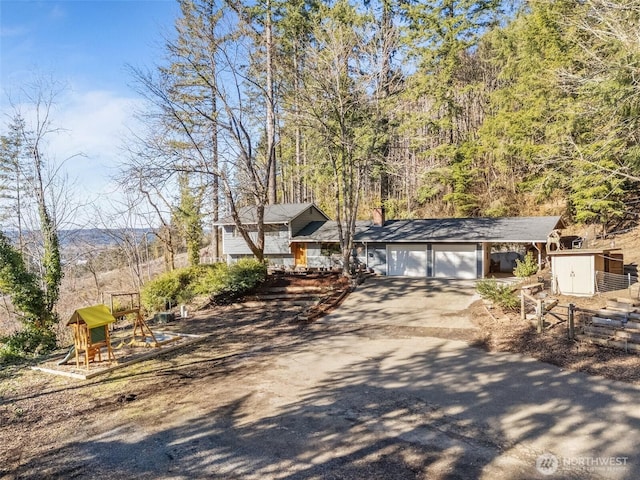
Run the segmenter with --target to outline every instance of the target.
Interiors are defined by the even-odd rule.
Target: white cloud
[[[81,197],[82,202],[95,202],[104,206],[108,199],[117,201],[121,193],[114,193],[115,188],[111,178],[116,172],[116,168],[121,161],[123,154],[121,150],[123,140],[135,123],[134,113],[142,100],[132,97],[122,96],[110,91],[85,91],[67,94],[57,99],[50,113],[51,126],[61,131],[47,135],[43,153],[48,160],[57,164],[64,162],[62,170],[68,174],[70,181],[75,182],[77,194]],[[28,126],[34,124],[35,116],[31,105],[22,104],[17,107],[25,118]],[[6,129],[2,128],[0,134]]]
[[[140,100],[119,96],[107,91],[90,91],[70,96],[69,101],[60,106],[54,122],[66,131],[51,139],[50,152],[56,156],[58,161],[67,159],[65,167],[70,176],[77,177],[79,188],[89,195],[102,195],[111,194],[113,190],[111,179],[122,156],[121,147],[123,139],[134,122],[133,114]]]

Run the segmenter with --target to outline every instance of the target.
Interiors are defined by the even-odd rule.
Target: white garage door
[[[433,245],[434,257],[434,276],[437,278],[446,278],[473,279],[477,278],[476,267],[476,244],[453,244],[449,245]]]
[[[388,275],[393,276],[422,277],[426,277],[427,273],[427,256],[426,245],[404,245],[400,246],[395,245],[387,247]]]

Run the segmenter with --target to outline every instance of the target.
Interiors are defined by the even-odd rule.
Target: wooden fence
[[[604,309],[592,310],[577,308],[574,304],[558,305],[557,300],[544,296],[540,293],[544,288],[542,283],[535,283],[521,287],[521,318],[535,320],[539,334],[545,329],[545,317],[552,316],[562,322],[566,321],[568,338],[627,351],[640,352],[640,301],[625,299],[608,299]]]

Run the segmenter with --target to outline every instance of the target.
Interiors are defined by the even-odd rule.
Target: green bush
[[[141,300],[144,307],[149,311],[157,311],[166,308],[167,303],[175,304],[187,302],[197,295],[207,295],[216,303],[226,303],[241,296],[252,289],[266,278],[267,269],[265,264],[252,259],[243,259],[230,266],[224,264],[204,265],[176,270],[163,274],[144,285],[141,291]]]
[[[476,290],[482,298],[490,301],[497,305],[504,310],[511,311],[517,310],[519,306],[519,299],[512,289],[510,285],[498,283],[494,278],[479,280],[476,284]]]
[[[265,280],[267,272],[266,264],[257,261],[252,259],[240,259],[237,263],[230,266],[229,271],[228,285],[225,289],[228,293],[241,294],[250,290]]]
[[[183,268],[164,273],[145,284],[141,290],[141,300],[142,304],[147,311],[158,311],[166,309],[167,304],[175,305],[179,302],[187,302],[195,295],[191,286],[197,274],[197,269],[191,268]]]
[[[212,301],[217,304],[227,304],[240,297],[254,288],[259,284],[265,280],[267,272],[266,264],[257,261],[253,259],[242,259],[227,268],[222,277],[224,281],[222,287],[216,290],[212,289],[209,290]]]
[[[29,357],[50,352],[56,348],[56,335],[50,330],[45,328],[39,329],[27,327],[25,329],[8,336],[0,338],[0,364],[7,363],[14,363]]]
[[[538,272],[538,266],[537,262],[534,257],[533,253],[529,252],[525,257],[523,261],[516,259],[516,266],[513,271],[514,275],[519,278],[525,278],[535,274]]]
[[[202,265],[198,267],[198,275],[196,280],[193,285],[193,290],[196,295],[210,295],[222,291],[229,280],[229,268],[227,264],[221,263],[209,265]]]

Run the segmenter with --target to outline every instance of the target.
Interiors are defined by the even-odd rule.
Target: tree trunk
[[[265,20],[265,29],[264,33],[265,37],[266,63],[266,100],[267,104],[266,119],[267,152],[268,188],[268,203],[273,204],[277,203],[276,162],[275,135],[276,128],[275,111],[275,95],[273,73],[273,33],[271,0],[267,0]]]

